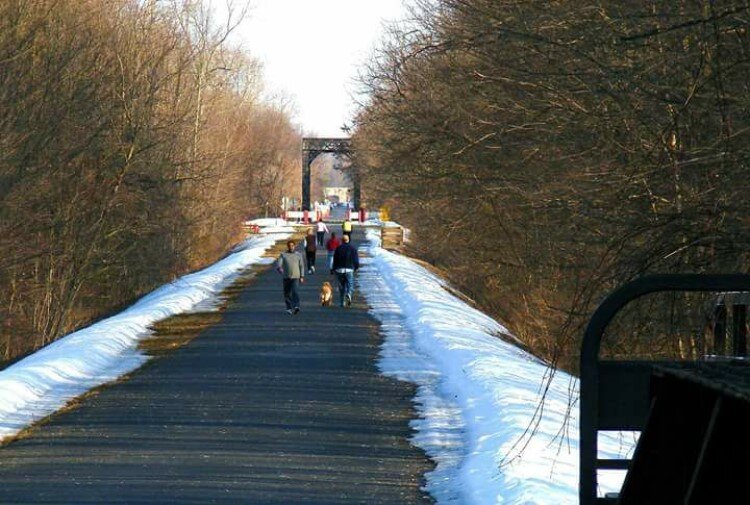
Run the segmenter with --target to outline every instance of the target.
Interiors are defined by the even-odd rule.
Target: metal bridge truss
[[[352,151],[350,138],[317,138],[308,137],[303,138],[302,149],[302,206],[303,210],[310,210],[311,202],[311,166],[313,162],[319,155],[329,153],[344,157],[351,159],[351,153]],[[356,174],[351,174],[351,178],[353,183],[353,197],[355,209],[360,207],[360,182]]]

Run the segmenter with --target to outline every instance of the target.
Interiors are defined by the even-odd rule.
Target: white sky
[[[263,62],[265,80],[271,92],[282,92],[292,97],[296,107],[296,121],[301,124],[305,133],[336,137],[347,136],[340,129],[344,123],[349,124],[354,110],[353,95],[356,89],[355,80],[359,66],[365,61],[383,34],[383,22],[399,20],[406,15],[405,0],[251,0],[248,17],[238,29],[237,36],[245,49]],[[223,4],[226,0],[211,0],[212,4]]]

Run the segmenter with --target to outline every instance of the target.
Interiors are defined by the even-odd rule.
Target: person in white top
[[[317,222],[317,242],[320,246],[324,245],[324,238],[326,233],[330,233],[325,223],[322,219]]]

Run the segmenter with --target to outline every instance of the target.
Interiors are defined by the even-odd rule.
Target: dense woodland
[[[389,203],[394,218],[413,230],[413,251],[443,269],[482,306],[501,319],[538,354],[575,372],[582,327],[598,302],[617,285],[648,272],[747,272],[750,261],[750,232],[748,158],[750,154],[750,4],[745,0],[598,1],[425,0],[417,3],[410,21],[394,28],[361,79],[367,98],[356,120],[355,144],[370,207]],[[706,301],[677,295],[636,304],[628,321],[629,340],[612,340],[606,349],[609,354],[690,357],[705,352],[701,315],[706,313]],[[676,321],[690,322],[676,332]]]
[[[241,220],[264,211],[267,201],[275,206],[298,173],[300,139],[284,104],[264,100],[261,69],[253,59],[226,41],[244,13],[235,10],[225,19],[217,21],[199,0],[3,0],[0,4],[0,356],[9,360],[132,301],[135,297],[180,274],[217,259],[242,237]]]

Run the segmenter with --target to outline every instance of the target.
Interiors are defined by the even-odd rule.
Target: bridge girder
[[[351,138],[324,138],[306,137],[302,139],[302,206],[303,210],[310,210],[311,198],[311,166],[314,160],[321,154],[329,153],[351,158]],[[360,208],[360,186],[358,177],[352,177],[353,186],[353,197],[355,208]]]

